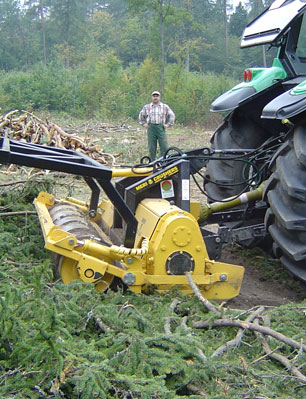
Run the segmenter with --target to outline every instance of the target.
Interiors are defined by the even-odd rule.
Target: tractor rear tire
[[[236,149],[254,149],[258,147],[268,139],[271,135],[258,123],[247,117],[245,112],[238,109],[229,114],[225,119],[223,123],[215,132],[211,140],[211,150]],[[243,177],[245,162],[234,161],[221,159],[219,160],[210,160],[207,165],[204,180],[204,189],[208,195],[209,202],[213,202],[223,200],[237,195],[247,188],[247,183],[238,184],[246,178]],[[253,247],[257,245],[264,246],[262,240],[256,238],[242,240],[237,243],[247,248]],[[240,222],[235,222],[222,224],[234,228],[243,227],[251,224],[263,223],[263,220],[249,221],[243,220]]]
[[[266,227],[274,241],[273,248],[276,257],[280,259],[282,263],[291,273],[302,281],[306,282],[306,127],[300,126],[295,129],[293,136],[277,151],[272,166],[273,173],[269,179],[265,191],[265,195],[270,207],[266,214],[265,221]]]
[[[261,145],[270,135],[258,124],[254,121],[247,118],[245,114],[241,110],[237,109],[227,116],[220,127],[216,130],[211,140],[211,150],[236,149],[254,149]],[[209,197],[210,201],[219,201],[237,195],[246,188],[246,184],[236,185],[244,180],[243,176],[244,162],[225,160],[210,160],[207,165],[204,182],[204,188]]]

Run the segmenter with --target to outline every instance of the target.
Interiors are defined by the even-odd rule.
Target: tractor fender
[[[306,92],[297,94],[296,88],[284,93],[274,99],[265,106],[262,112],[261,118],[266,119],[287,119],[305,111],[306,109]]]
[[[226,111],[232,110],[238,107],[242,101],[251,97],[257,92],[253,87],[249,86],[236,90],[230,90],[226,92],[220,96],[212,102],[210,110],[213,112],[217,112]]]
[[[211,111],[213,112],[230,111],[250,101],[259,96],[263,95],[274,87],[280,85],[283,80],[287,77],[286,73],[278,59],[274,59],[272,68],[249,68],[244,71],[244,81],[237,85],[214,100],[211,105]]]

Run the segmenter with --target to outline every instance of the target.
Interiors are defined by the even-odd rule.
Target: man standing
[[[160,93],[156,90],[152,92],[152,102],[145,105],[142,109],[139,114],[139,123],[147,129],[149,155],[152,162],[156,159],[157,141],[158,141],[160,149],[161,156],[163,156],[168,149],[168,145],[166,133],[166,129],[174,124],[175,118],[175,114],[167,104],[165,104],[160,101]]]

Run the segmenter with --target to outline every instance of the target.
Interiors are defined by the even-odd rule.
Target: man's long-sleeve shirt
[[[175,120],[175,114],[167,104],[160,102],[155,106],[153,102],[145,105],[142,109],[139,114],[139,122],[142,126],[146,123],[159,124],[165,124],[169,126],[173,125]]]

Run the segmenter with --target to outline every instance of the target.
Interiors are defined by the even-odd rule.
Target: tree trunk
[[[225,56],[225,64],[227,63],[228,59],[228,30],[227,13],[227,0],[223,0],[223,4],[224,22],[224,38]]]
[[[164,95],[164,77],[165,63],[165,59],[164,40],[164,19],[162,7],[161,6],[160,17],[160,31],[161,51],[161,65],[160,78],[161,94],[162,99]]]
[[[190,36],[190,24],[188,24],[186,28],[186,50],[185,65],[185,69],[188,73],[190,70],[190,48],[189,44]],[[192,15],[191,3],[190,0],[186,0],[186,8],[188,12],[189,15]]]
[[[190,70],[190,57],[189,48],[188,46],[185,60],[185,69],[188,73]]]
[[[46,52],[46,40],[45,23],[43,9],[43,0],[40,0],[39,3],[39,8],[41,24],[42,35],[43,53],[43,62],[45,66],[47,61]]]

